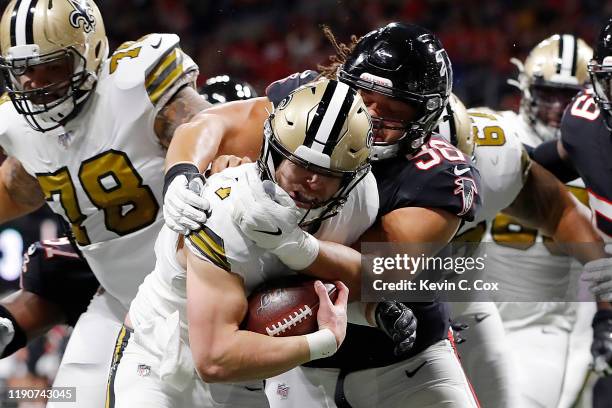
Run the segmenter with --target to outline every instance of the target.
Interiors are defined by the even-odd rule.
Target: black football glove
[[[598,373],[602,375],[608,376],[612,375],[612,310],[600,310],[594,316],[592,324],[594,337],[591,348],[591,352],[593,359],[594,370]]]
[[[417,320],[411,309],[402,303],[395,301],[383,301],[378,303],[375,312],[375,318],[377,326],[389,336],[395,344],[394,353],[396,356],[400,356],[408,352],[414,345],[416,337]]]

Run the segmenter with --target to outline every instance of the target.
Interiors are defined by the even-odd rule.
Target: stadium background
[[[183,49],[200,65],[200,85],[209,77],[221,74],[228,74],[250,82],[261,96],[268,83],[297,71],[316,68],[317,63],[326,63],[333,49],[321,32],[320,24],[328,24],[341,42],[349,42],[351,34],[361,35],[374,28],[392,21],[409,21],[428,27],[440,37],[451,58],[454,72],[454,90],[469,106],[484,105],[498,109],[517,109],[520,93],[506,83],[506,79],[516,77],[517,71],[509,61],[511,57],[523,59],[535,44],[554,33],[573,33],[592,45],[605,17],[612,15],[612,2],[599,0],[464,0],[460,2],[449,0],[388,0],[374,1],[341,0],[295,1],[271,0],[222,0],[214,1],[192,0],[97,0],[101,9],[112,50],[125,41],[135,39],[152,32],[170,32],[180,35]],[[54,217],[44,208],[34,214],[0,226],[0,297],[18,288],[18,278],[21,267],[21,255],[31,243],[41,238],[53,238],[56,233]],[[47,336],[11,358],[0,361],[0,385],[42,384],[52,380],[69,332],[65,327],[58,327]],[[4,11],[9,0],[0,0],[0,11]]]

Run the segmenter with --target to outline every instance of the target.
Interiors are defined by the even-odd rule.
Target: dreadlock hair
[[[320,73],[319,78],[324,77],[330,79],[337,79],[336,76],[338,67],[345,63],[346,60],[355,47],[359,40],[356,35],[351,35],[350,40],[350,44],[348,45],[338,42],[330,27],[326,25],[321,26],[324,35],[329,41],[333,47],[336,53],[336,55],[329,56],[330,65],[324,65],[320,64],[316,67]]]

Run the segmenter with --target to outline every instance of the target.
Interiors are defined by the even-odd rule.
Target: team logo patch
[[[289,103],[292,99],[293,95],[291,94],[281,100],[276,109],[279,110],[283,110]]]
[[[267,308],[271,304],[277,302],[281,302],[286,295],[286,291],[282,288],[273,290],[269,293],[265,293],[261,298],[260,303],[259,310],[263,310]]]
[[[62,147],[67,149],[70,145],[73,139],[73,134],[70,130],[66,132],[61,134],[57,136],[57,140],[58,142]]]
[[[288,398],[289,391],[290,387],[284,383],[279,383],[281,384],[278,384],[276,392],[279,397],[284,400]]]
[[[456,215],[462,216],[468,213],[473,205],[474,199],[476,194],[478,194],[477,188],[475,183],[473,179],[469,177],[459,177],[454,181],[457,186],[454,191],[454,195],[460,195],[462,200],[462,210]]]
[[[216,195],[222,200],[226,199],[230,195],[231,191],[231,187],[224,187],[217,189],[215,192]]]
[[[70,14],[69,19],[70,24],[75,28],[78,28],[82,26],[83,30],[88,33],[95,31],[96,22],[94,16],[92,7],[84,0],[67,0],[75,10]]]
[[[137,368],[137,374],[142,377],[145,377],[149,375],[151,370],[151,367],[148,365],[143,364],[139,364]]]

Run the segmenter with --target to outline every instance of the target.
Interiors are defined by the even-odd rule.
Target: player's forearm
[[[310,360],[310,353],[308,343],[305,336],[283,337],[271,337],[248,331],[237,330],[221,338],[199,356],[194,355],[198,372],[204,381],[209,383],[222,382],[234,382],[254,380],[269,378],[289,370]]]
[[[195,164],[201,172],[205,171],[212,160],[216,157],[224,132],[222,125],[213,119],[212,116],[204,112],[195,116],[191,122],[182,125],[177,129],[169,146],[166,158],[166,170],[176,163],[183,162],[187,162]]]
[[[567,203],[561,217],[560,217],[552,235],[553,239],[567,248],[567,252],[578,260],[583,264],[587,262],[609,256],[605,251],[605,246],[603,241],[590,220],[588,209],[571,196],[571,203]]]
[[[334,281],[339,280],[348,286],[351,300],[358,299],[360,295],[361,281],[361,255],[358,251],[340,244],[326,241],[320,241],[318,255],[314,262],[306,269],[306,273],[323,280]]]
[[[26,334],[28,342],[47,332],[52,327],[59,324],[65,323],[66,317],[58,306],[50,302],[35,294],[22,289],[0,300],[0,304],[6,308],[12,315]]]
[[[0,167],[0,223],[6,222],[32,212],[41,207],[44,203],[44,195],[37,180],[26,172],[21,164],[15,159],[11,157],[7,157]]]
[[[26,202],[19,202],[13,198],[4,184],[0,182],[0,223],[7,222],[30,213],[38,209],[44,204],[43,200],[33,199]]]

